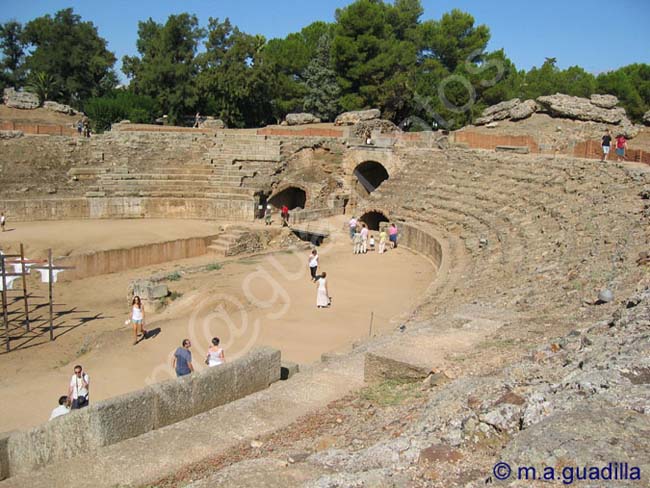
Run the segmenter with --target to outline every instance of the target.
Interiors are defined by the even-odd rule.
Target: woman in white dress
[[[220,340],[217,336],[212,339],[212,347],[211,345],[207,352],[206,364],[210,367],[221,365],[225,362],[225,358],[223,349],[219,347]]]
[[[325,308],[330,305],[330,301],[327,284],[327,272],[322,272],[317,282],[318,286],[317,293],[317,308]]]

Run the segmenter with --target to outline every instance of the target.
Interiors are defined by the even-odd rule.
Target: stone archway
[[[291,210],[298,208],[304,209],[306,204],[306,191],[296,186],[288,186],[268,198],[268,203],[276,208],[280,208],[285,205]]]
[[[359,220],[363,222],[367,225],[369,230],[374,231],[379,231],[381,222],[389,222],[388,218],[383,212],[374,210],[366,212],[360,216]]]
[[[382,164],[375,161],[364,161],[356,166],[353,173],[356,178],[356,183],[358,188],[362,188],[365,192],[369,194],[376,190],[383,182],[387,180],[390,176],[386,168]]]

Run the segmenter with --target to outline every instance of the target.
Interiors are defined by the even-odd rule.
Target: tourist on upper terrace
[[[89,378],[88,374],[84,372],[81,365],[76,365],[74,368],[74,372],[71,378],[68,391],[68,396],[71,401],[71,409],[79,409],[88,406],[89,402]]]
[[[378,254],[382,254],[386,252],[386,248],[387,234],[385,228],[382,228],[379,235],[379,245]]]
[[[283,205],[281,209],[281,215],[283,223],[283,226],[287,226],[288,225],[289,215],[289,208],[286,206],[288,205]]]
[[[310,254],[308,261],[308,264],[311,276],[312,281],[316,281],[317,279],[317,275],[316,275],[319,262],[319,258],[318,253],[316,249],[313,249]]]
[[[317,308],[326,308],[330,306],[331,302],[329,295],[327,283],[327,273],[323,271],[321,275],[317,281],[318,285],[317,294]]]
[[[391,223],[390,227],[389,228],[389,239],[391,243],[391,248],[397,248],[398,229],[394,223]]]
[[[361,237],[361,252],[365,254],[366,252],[367,254],[368,246],[368,232],[369,234],[368,228],[365,223],[361,223],[361,229],[360,233]]]
[[[67,414],[70,412],[70,408],[69,397],[65,395],[59,397],[58,402],[58,406],[52,410],[49,420],[53,420],[53,419]]]
[[[81,136],[83,131],[83,120],[81,119],[79,119],[76,124],[77,131],[79,136]]]
[[[616,153],[618,162],[625,160],[625,152],[627,148],[627,140],[623,134],[619,134],[616,139]]]
[[[612,138],[610,133],[608,129],[607,131],[606,129],[605,134],[602,138],[602,157],[601,161],[604,162],[607,158],[610,151],[611,144]]]
[[[355,216],[354,216],[350,219],[349,223],[349,227],[350,239],[354,239],[354,236],[356,232],[357,226],[357,220]]]
[[[192,357],[190,349],[191,343],[189,339],[184,339],[182,342],[182,346],[176,349],[173,357],[172,366],[176,373],[177,377],[179,377],[191,374],[194,370],[192,363]]]
[[[199,128],[201,119],[200,113],[198,111],[195,116],[193,128]]]
[[[215,337],[211,340],[212,344],[207,351],[206,364],[210,367],[221,365],[225,362],[225,357],[223,349],[219,347],[220,341],[219,337]]]
[[[136,345],[138,341],[138,336],[141,335],[143,339],[146,338],[147,331],[144,329],[145,311],[144,306],[141,301],[140,297],[136,295],[132,301],[131,318],[131,322],[133,326],[134,338],[134,345]]]

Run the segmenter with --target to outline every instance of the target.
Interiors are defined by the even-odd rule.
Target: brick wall
[[[498,146],[527,146],[531,153],[539,153],[540,150],[536,140],[529,136],[515,136],[491,134],[487,134],[469,131],[458,131],[453,133],[454,141],[458,143],[466,143],[470,148],[481,149],[494,149]]]
[[[69,136],[76,135],[77,131],[72,127],[63,125],[47,124],[35,124],[21,123],[10,121],[0,121],[0,130],[17,131],[21,131],[26,134],[39,135],[64,135]]]

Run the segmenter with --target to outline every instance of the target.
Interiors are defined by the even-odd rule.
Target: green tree
[[[169,16],[165,24],[160,24],[151,19],[138,23],[138,32],[137,49],[140,56],[124,56],[122,70],[131,80],[130,85],[134,93],[152,97],[157,101],[160,111],[168,115],[171,123],[178,123],[193,114],[199,104],[199,99],[196,84],[196,76],[198,72],[198,65],[196,61],[196,54],[199,42],[205,35],[205,31],[199,27],[197,17],[186,13]]]
[[[222,22],[218,19],[209,18],[208,36],[205,46],[207,51],[199,56],[200,71],[197,81],[205,111],[216,114],[232,127],[259,126],[272,120],[272,89],[274,82],[274,74],[269,65],[264,62],[263,52],[266,41],[264,37],[259,35],[250,35],[242,32],[227,19]]]
[[[0,62],[0,81],[3,85],[0,89],[6,86],[11,86],[18,87],[22,86],[24,79],[24,72],[22,65],[24,58],[24,45],[22,39],[22,25],[18,22],[13,20],[0,25],[0,51],[2,55]]]
[[[392,5],[387,4],[380,0],[358,0],[346,7],[336,11],[336,27],[332,47],[333,64],[342,90],[340,105],[344,110],[352,110],[370,107],[380,107],[387,118],[397,119],[408,113],[412,93],[408,82],[414,73],[417,57],[417,46],[415,40],[421,7],[419,1],[399,1]]]
[[[53,78],[60,87],[60,91],[55,100],[75,105],[86,98],[103,94],[107,88],[111,88],[117,81],[113,68],[115,57],[107,48],[107,41],[100,36],[92,22],[83,22],[79,15],[74,14],[73,9],[69,8],[57,12],[53,17],[46,15],[35,19],[26,24],[22,37],[30,52],[25,59],[25,67],[28,72],[33,73],[43,72]]]
[[[600,74],[597,78],[597,91],[600,93],[607,93],[616,95],[625,109],[629,117],[636,122],[641,122],[644,113],[650,109],[650,65],[637,63],[608,72]]]
[[[61,92],[60,85],[57,79],[48,73],[38,71],[40,72],[33,72],[30,74],[29,81],[27,86],[31,91],[37,95],[41,104],[45,101],[55,99],[59,96]]]
[[[338,99],[340,91],[336,78],[336,72],[331,68],[330,57],[330,53],[331,41],[328,35],[323,35],[320,40],[315,56],[306,68],[304,75],[304,84],[306,88],[306,93],[303,105],[305,111],[313,113],[323,120],[331,120],[338,114]]]

